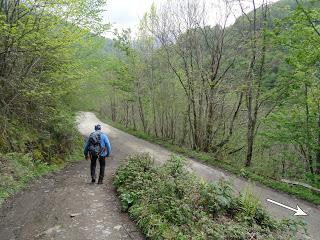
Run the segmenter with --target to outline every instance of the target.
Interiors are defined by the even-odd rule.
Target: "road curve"
[[[294,212],[274,205],[265,200],[268,199],[272,199],[286,205],[294,208],[298,205],[309,215],[305,216],[300,216],[295,218],[303,219],[307,224],[308,231],[312,240],[320,240],[320,207],[281,192],[279,192],[259,184],[254,185],[243,179],[219,169],[207,166],[191,159],[188,159],[188,165],[197,175],[208,181],[213,181],[222,178],[232,181],[235,187],[239,192],[249,187],[261,201],[261,202],[273,216],[279,219],[292,217]],[[160,164],[166,161],[173,153],[164,148],[133,136],[102,122],[93,113],[87,112],[80,112],[77,119],[79,131],[84,135],[88,135],[92,130],[93,126],[99,122],[102,126],[103,130],[107,133],[111,141],[113,149],[113,155],[117,154],[121,155],[122,158],[130,154],[142,152],[149,152],[155,159]]]

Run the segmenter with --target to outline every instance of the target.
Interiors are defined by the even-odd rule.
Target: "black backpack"
[[[101,133],[98,131],[91,133],[89,137],[89,150],[92,155],[99,156],[101,152]]]

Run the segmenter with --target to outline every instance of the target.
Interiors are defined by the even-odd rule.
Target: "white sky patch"
[[[157,7],[166,2],[168,0],[107,0],[107,10],[104,15],[104,20],[111,23],[113,25],[113,29],[116,28],[120,30],[123,29],[130,28],[135,36],[137,32],[140,20],[141,20],[144,14],[150,10],[152,3],[154,3]],[[222,10],[217,7],[222,0],[204,0],[206,5],[213,13],[210,18],[210,24],[213,25],[217,24],[218,20],[221,16],[225,14]],[[234,8],[231,14],[228,19],[228,26],[234,23],[235,19],[241,15],[241,10],[238,8]],[[112,30],[105,35],[106,37],[113,38]],[[264,0],[256,0],[258,7]],[[251,10],[251,7],[246,7],[247,12]],[[279,0],[267,0],[270,2],[275,2]],[[250,1],[248,1],[248,6],[252,6]]]
[[[151,7],[152,3],[154,3],[158,6],[162,2],[165,0],[154,0],[156,1],[150,0],[107,0],[107,10],[104,17],[105,20],[113,25],[113,28],[122,29],[130,28],[135,34],[138,30],[139,23],[145,13],[149,11]],[[111,32],[107,34],[107,37],[113,38],[113,34]]]

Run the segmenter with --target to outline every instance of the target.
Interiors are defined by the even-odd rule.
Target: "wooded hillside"
[[[265,0],[261,6],[253,0],[249,5],[243,1],[223,3],[220,7],[225,14],[219,15],[218,22],[215,26],[210,25],[209,16],[217,14],[219,8],[210,9],[200,0],[192,1],[169,1],[159,6],[153,6],[141,21],[138,36],[134,37],[129,30],[117,33],[113,43],[119,54],[106,54],[99,68],[100,74],[93,79],[86,91],[97,111],[114,122],[119,122],[124,126],[164,140],[173,144],[208,153],[214,161],[231,166],[239,172],[245,175],[249,172],[273,179],[292,179],[310,183],[319,188],[320,158],[320,137],[319,66],[320,40],[319,29],[319,3],[315,1],[302,1],[288,0],[270,4]],[[227,21],[231,16],[230,9],[235,6],[243,12],[233,25],[227,26]]]
[[[81,62],[85,60],[76,55],[80,48],[90,45],[93,33],[98,34],[105,28],[100,22],[100,16],[104,1],[88,1],[84,0],[74,1],[34,1],[2,0],[0,4],[0,130],[0,149],[2,153],[11,152],[32,152],[35,158],[49,162],[64,158],[64,154],[68,154],[72,150],[74,131],[74,121],[71,112],[72,95],[81,83],[81,79],[85,74],[81,67]]]
[[[81,65],[88,60],[85,56],[78,56],[79,49],[93,46],[93,39],[108,27],[101,23],[101,14],[105,6],[105,0],[77,0],[73,1],[47,0],[29,0],[25,1],[15,0],[0,0],[0,183],[0,201],[25,184],[30,178],[46,173],[65,161],[81,143],[77,141],[73,108],[77,91],[87,75]]]

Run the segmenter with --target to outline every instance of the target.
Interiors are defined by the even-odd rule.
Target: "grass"
[[[251,192],[246,192],[239,195],[234,194],[232,187],[229,183],[224,181],[208,183],[201,181],[187,170],[183,158],[175,156],[160,167],[154,166],[152,158],[147,154],[140,154],[131,157],[117,169],[114,179],[114,183],[120,198],[123,210],[127,211],[147,237],[149,239],[165,239],[180,240],[195,239],[199,240],[210,239],[235,239],[242,240],[257,239],[282,240],[293,239],[299,229],[303,228],[303,224],[292,220],[286,220],[278,221],[272,218],[262,207],[258,199]]]
[[[250,170],[250,168],[245,169],[225,162],[216,160],[210,153],[201,152],[193,150],[189,148],[177,146],[178,145],[173,144],[168,140],[164,140],[133,129],[124,127],[122,124],[116,123],[98,114],[101,119],[105,121],[109,124],[132,135],[150,142],[155,143],[165,148],[170,151],[183,155],[183,156],[193,158],[199,161],[211,166],[220,168],[225,170],[238,176],[243,177],[252,181],[260,183],[273,189],[278,190],[315,204],[320,206],[320,194],[302,186],[292,185],[287,184],[265,176],[259,175]]]
[[[61,161],[50,165],[44,162],[40,161],[34,160],[31,154],[16,153],[0,154],[0,205],[9,197],[22,190],[31,182],[36,179],[42,176],[46,175],[50,173],[56,172],[62,169],[71,162],[74,162],[84,157],[79,153],[83,153],[82,152],[80,141],[77,141],[77,146],[74,150],[63,162]]]

